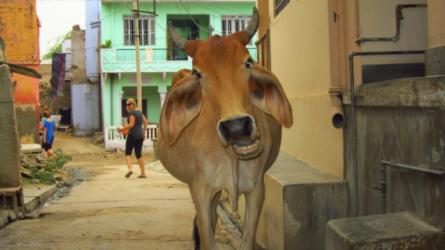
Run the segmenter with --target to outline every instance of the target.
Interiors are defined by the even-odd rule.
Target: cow
[[[264,175],[276,159],[280,149],[282,126],[289,128],[293,122],[291,106],[277,77],[268,70],[258,65],[249,54],[246,46],[258,29],[259,21],[258,11],[255,7],[251,21],[245,30],[224,37],[213,36],[206,40],[187,40],[181,37],[170,23],[169,31],[174,43],[192,58],[192,71],[182,70],[175,75],[172,87],[167,94],[161,113],[156,153],[168,172],[181,181],[188,185],[196,211],[194,234],[196,249],[214,250],[216,245],[214,236],[217,218],[216,212],[222,190],[227,193],[233,209],[237,212],[239,196],[245,194],[246,203],[240,250],[254,249],[256,230],[265,194]]]

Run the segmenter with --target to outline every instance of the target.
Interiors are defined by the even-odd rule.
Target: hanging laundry
[[[51,81],[51,92],[53,99],[57,97],[58,96],[63,96],[63,93],[65,81],[65,72],[66,58],[66,54],[62,53],[54,53],[52,59],[52,73],[50,83]]]

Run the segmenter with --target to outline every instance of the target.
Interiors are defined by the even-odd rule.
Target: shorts
[[[42,147],[46,152],[51,149],[52,149],[52,144],[50,143],[42,143]]]
[[[137,159],[140,159],[142,157],[141,152],[142,154],[142,150],[144,139],[145,138],[140,139],[136,139],[132,136],[130,134],[127,138],[126,142],[125,153],[126,156],[131,156],[133,150],[134,148],[135,154]]]

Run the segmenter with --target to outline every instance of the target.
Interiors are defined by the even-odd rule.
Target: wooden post
[[[138,109],[142,111],[142,92],[141,79],[140,58],[140,41],[139,37],[140,33],[139,28],[139,1],[137,0],[133,0],[133,11],[135,34],[135,41],[136,63],[136,69],[137,91],[137,103]]]

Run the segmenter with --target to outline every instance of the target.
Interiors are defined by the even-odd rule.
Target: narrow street
[[[106,153],[100,147],[90,143],[87,138],[76,138],[61,134],[58,138],[57,144],[73,155],[73,161],[69,163],[68,168],[79,168],[84,175],[86,180],[75,186],[65,197],[54,200],[45,205],[36,219],[21,220],[13,223],[0,230],[0,249],[193,249],[192,232],[192,223],[195,211],[186,185],[179,182],[168,174],[158,162],[150,162],[153,158],[153,154],[145,154],[148,179],[137,179],[138,171],[135,165],[133,176],[126,180],[123,176],[126,171],[122,152],[112,153]],[[219,230],[217,238],[219,249],[224,250],[234,249],[223,232]]]

